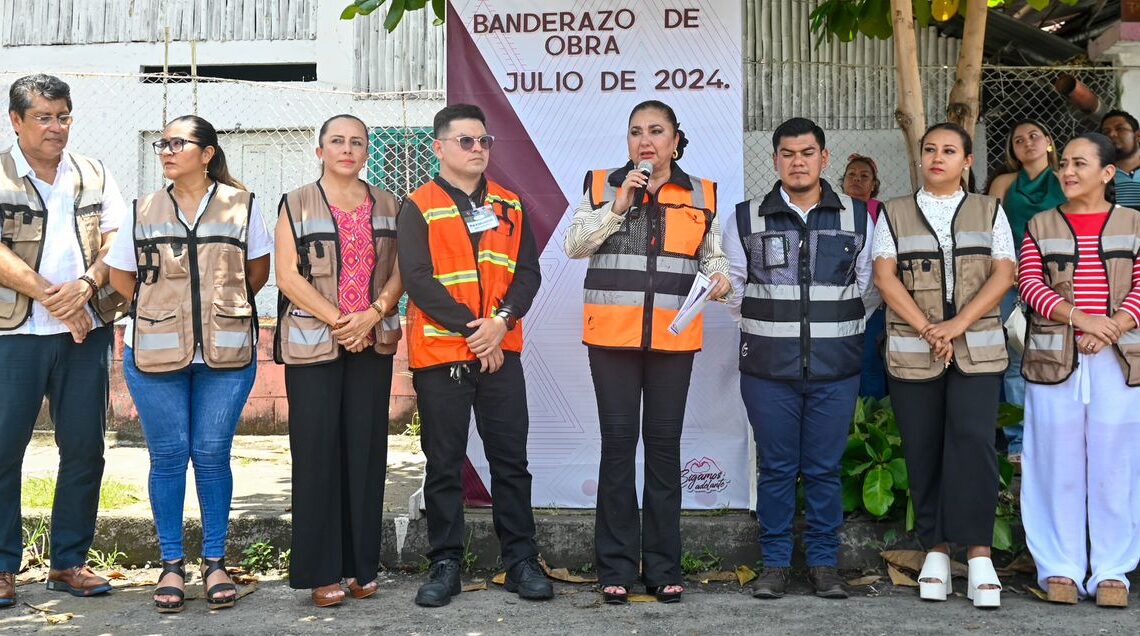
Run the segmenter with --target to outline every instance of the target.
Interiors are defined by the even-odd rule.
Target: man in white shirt
[[[807,523],[803,537],[810,580],[818,597],[847,598],[836,569],[839,544],[838,532],[843,520],[840,468],[860,382],[865,317],[879,304],[871,279],[870,238],[874,227],[864,203],[837,192],[820,176],[828,161],[824,132],[810,120],[796,117],[778,126],[773,136],[773,157],[780,179],[764,198],[742,202],[722,222],[723,248],[730,262],[730,277],[734,290],[729,307],[741,324],[740,367],[742,396],[755,437],[758,468],[757,509],[764,569],[751,588],[754,598],[780,598],[786,591],[792,556],[797,477],[803,477]]]
[[[22,460],[44,398],[48,397],[60,458],[52,516],[51,559],[47,588],[87,597],[108,592],[111,586],[84,565],[93,538],[103,467],[103,434],[106,420],[111,322],[122,315],[127,301],[108,287],[108,268],[102,261],[127,210],[117,185],[100,162],[65,150],[73,119],[69,85],[55,77],[39,74],[16,79],[9,91],[9,116],[18,141],[0,154],[0,370],[0,536],[0,607],[15,605],[14,573],[19,569],[22,552],[20,497]]]

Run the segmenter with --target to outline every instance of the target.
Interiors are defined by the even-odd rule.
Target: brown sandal
[[[1124,608],[1128,606],[1128,588],[1123,586],[1110,586],[1106,585],[1104,580],[1097,586],[1096,597],[1096,604],[1101,607],[1115,607]]]
[[[1050,602],[1064,604],[1076,604],[1078,601],[1078,594],[1076,585],[1072,580],[1067,578],[1062,581],[1047,580],[1047,600]]]
[[[344,601],[345,594],[339,583],[319,587],[312,590],[312,600],[317,607],[329,607],[338,605]]]
[[[379,586],[378,581],[374,580],[362,586],[357,583],[356,579],[348,579],[348,589],[354,599],[365,599],[375,594],[378,590]]]

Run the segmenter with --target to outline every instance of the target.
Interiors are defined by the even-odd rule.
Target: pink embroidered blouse
[[[352,211],[344,211],[330,204],[330,210],[337,225],[340,248],[339,278],[338,285],[338,305],[341,312],[345,314],[367,310],[372,301],[370,296],[371,280],[376,260],[375,246],[373,240],[372,215],[372,200],[368,197],[364,202]]]

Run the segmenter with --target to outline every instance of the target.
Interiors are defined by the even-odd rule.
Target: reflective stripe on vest
[[[46,234],[45,230],[48,211],[29,177],[18,177],[12,150],[0,151],[0,241],[30,267],[38,271]],[[62,160],[71,163],[75,191],[73,208],[75,231],[85,269],[92,266],[102,246],[102,233],[100,227],[105,176],[103,165],[98,161],[66,151]],[[32,300],[10,288],[0,287],[0,331],[13,330],[24,324],[32,312]],[[106,284],[88,304],[103,322],[109,324],[125,315],[129,302]]]
[[[428,227],[428,243],[433,265],[433,275],[455,300],[466,305],[476,317],[490,317],[502,302],[513,279],[521,244],[523,210],[517,195],[488,180],[483,205],[490,205],[500,219],[498,227],[481,233],[477,251],[472,249],[471,236],[455,202],[443,187],[433,180],[420,187],[409,197],[423,216]],[[409,368],[420,369],[476,360],[463,335],[446,329],[418,307],[412,298],[408,305]],[[509,331],[500,345],[504,351],[521,352],[523,345],[523,330],[521,319],[514,329]]]
[[[884,206],[880,221],[886,220],[895,239],[899,277],[919,308],[933,322],[943,321],[945,312],[944,255],[938,240],[918,208],[916,194],[890,200]],[[954,217],[952,231],[954,238],[954,307],[958,312],[975,296],[989,278],[991,272],[993,229],[997,211],[997,201],[989,197],[967,193]],[[1000,316],[1000,305],[995,305],[953,342],[953,362],[964,375],[1001,374],[1008,366],[1005,333]],[[913,328],[888,307],[886,333],[886,369],[891,376],[899,380],[922,381],[940,377],[947,370],[944,362],[935,359],[929,346]]]
[[[692,352],[701,349],[704,323],[699,315],[677,336],[668,331],[699,271],[699,253],[715,214],[715,182],[690,175],[691,191],[671,181],[662,185],[655,197],[646,196],[649,203],[636,212],[627,213],[619,230],[604,241],[590,258],[584,287],[583,342],[589,346],[624,349],[643,349],[668,352]],[[588,190],[595,209],[615,199],[618,187],[611,182],[611,177],[625,168],[590,171]]]
[[[287,216],[293,231],[298,273],[332,305],[339,306],[339,233],[322,186],[318,180],[283,195],[278,212]],[[321,364],[338,359],[342,349],[327,324],[300,308],[279,291],[277,327],[274,336],[274,355],[276,363],[297,366]],[[396,261],[396,217],[399,209],[395,198],[391,193],[368,184],[367,191],[372,201],[371,218],[373,246],[376,258],[370,286],[370,303],[375,301],[393,273]],[[375,352],[388,356],[394,353],[402,332],[396,307],[391,307],[392,314],[377,323],[373,331]]]
[[[843,195],[837,195],[841,209],[815,208],[808,216],[807,225],[795,211],[761,211],[765,204],[773,205],[780,194],[774,189],[767,197],[738,204],[736,211],[737,228],[749,264],[742,305],[740,369],[745,374],[774,379],[829,379],[849,377],[861,371],[865,311],[855,272],[857,259],[866,241],[866,209]]]
[[[1068,379],[1077,365],[1074,329],[1064,322],[1056,322],[1031,310],[1029,314],[1022,374],[1027,381],[1039,384],[1060,384]],[[1109,306],[1103,311],[1110,316],[1119,310],[1133,286],[1133,266],[1140,249],[1140,211],[1116,205],[1111,212],[1100,235],[1099,255],[1106,271],[1109,289]],[[1027,234],[1037,246],[1042,256],[1042,266],[1046,284],[1067,302],[1073,303],[1075,271],[1080,257],[1077,241],[1071,226],[1058,208],[1036,214],[1027,225]],[[1134,329],[1125,333],[1112,348],[1129,386],[1140,386],[1140,332]]]
[[[246,367],[254,361],[254,338],[257,322],[246,278],[246,244],[253,197],[251,193],[218,183],[193,230],[182,223],[170,192],[164,189],[136,201],[133,237],[138,265],[134,338],[132,345],[138,370],[149,373],[163,373],[181,370],[192,362],[196,349],[200,348],[205,362],[210,368],[231,369]]]

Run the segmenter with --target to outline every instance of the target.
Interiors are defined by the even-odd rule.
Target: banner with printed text
[[[586,347],[582,343],[582,290],[587,261],[567,259],[561,247],[588,170],[622,166],[629,158],[625,135],[631,108],[643,100],[656,99],[671,105],[690,142],[680,163],[685,172],[717,181],[717,204],[722,214],[743,198],[741,3],[737,0],[635,0],[622,4],[582,0],[453,0],[448,18],[448,103],[476,103],[486,112],[488,132],[497,137],[487,176],[520,194],[540,251],[543,285],[525,321],[526,345],[523,356],[531,424],[528,447],[535,507],[591,508],[595,506],[600,450],[599,424]],[[706,307],[704,348],[695,361],[684,424],[681,453],[683,504],[686,508],[745,508],[749,506],[751,451],[737,373],[738,330],[721,305],[712,302]],[[492,486],[482,444],[473,424],[469,444],[470,465],[465,473],[465,493],[471,502],[486,501]],[[638,450],[638,493],[643,481]]]

